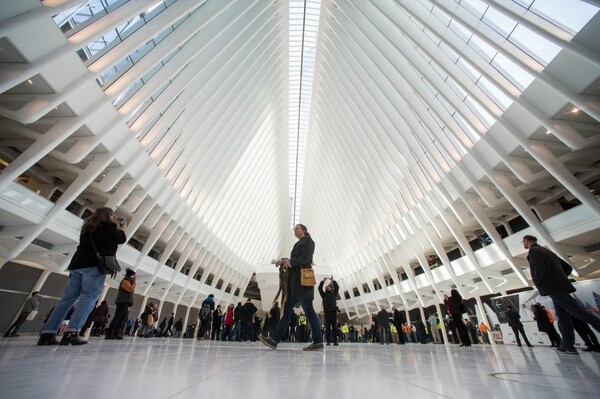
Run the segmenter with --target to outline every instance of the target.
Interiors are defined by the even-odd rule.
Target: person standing
[[[405,317],[403,312],[399,311],[396,307],[392,307],[393,319],[394,326],[395,326],[398,333],[398,344],[404,345],[405,343],[405,334],[404,329]]]
[[[512,306],[507,306],[507,310],[505,313],[505,315],[508,320],[509,325],[512,329],[515,336],[517,342],[517,346],[522,346],[520,338],[519,333],[523,336],[525,342],[528,347],[533,347],[526,336],[522,322],[520,320],[520,314],[514,310]]]
[[[465,311],[462,297],[461,296],[456,289],[452,289],[450,298],[446,294],[445,297],[444,302],[447,308],[448,314],[449,312],[452,318],[453,326],[458,332],[458,336],[460,340],[462,346],[468,347],[471,346],[471,342],[469,338],[468,332],[462,320],[462,315]]]
[[[337,304],[336,304],[339,286],[332,275],[330,278],[330,282],[323,291],[323,287],[327,278],[325,278],[319,283],[318,289],[323,301],[323,306],[325,326],[325,333],[327,345],[333,344],[333,345],[338,347],[336,325],[337,327]]]
[[[275,330],[276,326],[280,319],[280,314],[281,310],[277,301],[269,311],[269,326],[268,333],[264,335],[272,336]]]
[[[34,291],[31,295],[25,302],[18,317],[5,332],[4,337],[19,337],[18,330],[24,323],[32,312],[37,311],[37,310],[41,296],[38,291]]]
[[[231,335],[232,329],[233,324],[234,326],[234,305],[230,304],[227,308],[225,313],[223,325],[224,325],[224,332],[222,336],[222,340],[224,341],[226,340],[233,341],[232,334]]]
[[[125,277],[121,280],[116,298],[115,299],[116,309],[112,320],[108,328],[105,332],[105,339],[123,339],[123,325],[127,319],[129,307],[133,306],[134,298],[134,293],[136,285],[136,273],[134,270],[127,268],[126,270]]]
[[[243,342],[249,340],[253,342],[256,341],[254,334],[254,330],[253,323],[254,315],[258,310],[252,302],[251,298],[248,298],[246,302],[242,307],[241,313],[242,319],[242,326],[241,333]]]
[[[210,329],[211,320],[215,307],[214,294],[209,294],[207,298],[202,302],[201,308],[199,314],[200,326],[197,338],[199,340],[205,338],[206,331]]]
[[[94,315],[92,319],[93,324],[91,332],[91,336],[98,337],[102,334],[103,329],[108,318],[110,317],[109,312],[109,308],[106,300],[103,300],[99,306],[95,310]]]
[[[389,313],[387,312],[384,305],[381,305],[381,308],[376,317],[377,323],[379,325],[380,341],[380,345],[388,344],[389,346],[390,340]]]
[[[168,321],[167,328],[165,335],[167,337],[171,337],[173,334],[172,329],[174,322],[174,317],[175,315],[173,311]]]
[[[232,340],[239,341],[237,342],[241,341],[241,328],[242,310],[242,306],[241,302],[238,302],[238,303],[234,310],[234,323],[230,338]]]
[[[175,332],[174,337],[176,338],[180,338],[181,336],[182,331],[183,327],[183,322],[182,318],[179,318],[174,324]]]
[[[535,236],[525,235],[522,242],[525,249],[529,249],[527,257],[533,282],[542,296],[548,296],[552,299],[559,322],[559,327],[562,337],[561,346],[556,349],[561,352],[574,354],[578,353],[574,346],[575,341],[574,330],[571,317],[572,315],[592,326],[596,331],[600,332],[600,319],[587,311],[570,294],[576,291],[567,276],[572,272],[572,267],[550,250],[539,245]]]
[[[309,323],[313,332],[313,343],[302,350],[307,351],[321,351],[324,349],[319,319],[313,307],[314,291],[314,286],[301,286],[301,268],[311,268],[315,245],[305,225],[297,224],[294,229],[295,236],[298,240],[291,251],[290,259],[284,261],[284,267],[289,268],[288,293],[288,297],[284,307],[284,312],[282,317],[278,323],[272,338],[260,336],[260,341],[271,349],[276,349],[285,332],[289,325],[290,320],[295,305],[299,302],[306,314]]]
[[[222,321],[222,314],[221,305],[217,305],[216,309],[213,311],[212,318],[211,340],[219,340],[220,333]]]
[[[551,343],[551,347],[560,347],[561,340],[560,336],[554,327],[552,320],[550,320],[549,315],[541,304],[537,303],[533,305],[534,319],[537,323],[538,330],[547,334]]]
[[[98,270],[98,260],[94,244],[101,256],[115,256],[118,246],[126,241],[125,229],[126,223],[123,218],[115,217],[111,208],[104,207],[96,210],[83,224],[77,249],[68,267],[70,272],[67,285],[62,298],[57,304],[42,332],[37,345],[53,345],[60,344],[55,337],[59,327],[72,305],[79,299],[78,305],[60,342],[61,345],[82,345],[88,342],[80,339],[78,333],[92,309],[102,290],[106,276]]]
[[[431,314],[428,320],[430,327],[432,337],[435,344],[440,344],[441,342],[438,327],[438,322],[436,316],[433,314]]]

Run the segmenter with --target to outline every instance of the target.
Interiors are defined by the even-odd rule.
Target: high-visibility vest
[[[298,326],[307,325],[307,320],[305,315],[300,315],[298,319]]]

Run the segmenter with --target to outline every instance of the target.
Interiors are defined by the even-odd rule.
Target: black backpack
[[[210,303],[206,302],[202,305],[200,312],[200,319],[203,320],[208,320],[210,317],[212,313],[212,309],[211,308]]]

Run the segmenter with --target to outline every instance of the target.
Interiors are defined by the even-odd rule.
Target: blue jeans
[[[93,308],[102,290],[105,280],[105,275],[100,273],[96,267],[71,270],[69,276],[67,285],[62,298],[57,304],[42,331],[41,334],[56,334],[72,305],[79,299],[78,305],[72,315],[67,328],[64,332],[79,332]]]
[[[241,339],[241,322],[240,320],[236,320],[234,323],[234,326],[231,332],[230,336],[230,340],[240,341]]]
[[[562,340],[561,347],[568,349],[574,348],[575,337],[574,336],[574,328],[571,319],[571,315],[591,325],[596,331],[600,332],[600,319],[583,308],[570,294],[564,293],[558,294],[547,294],[553,301],[559,325],[559,329],[562,336]]]
[[[305,313],[312,330],[314,343],[323,343],[320,321],[313,307],[313,298],[307,298],[305,299],[300,299],[296,301],[288,301],[284,307],[284,312],[275,329],[272,339],[277,342],[280,342],[286,330],[289,326],[292,313],[295,305],[299,302]]]

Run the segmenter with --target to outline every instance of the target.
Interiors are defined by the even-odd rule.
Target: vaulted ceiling
[[[289,253],[294,241],[291,225],[305,223],[316,242],[315,266],[337,276],[345,293],[342,306],[357,314],[370,311],[379,301],[399,303],[409,308],[439,301],[443,292],[455,286],[467,296],[489,294],[527,285],[528,276],[519,242],[523,231],[532,234],[576,266],[581,276],[595,276],[600,213],[597,197],[600,179],[600,20],[597,1],[507,0],[322,0],[188,1],[22,0],[2,2],[0,9],[0,154],[5,166],[0,177],[0,191],[18,180],[54,203],[39,223],[29,224],[4,212],[2,258],[19,260],[39,238],[64,247],[55,261],[59,270],[74,248],[74,242],[48,237],[47,230],[67,209],[80,217],[99,206],[113,207],[128,218],[129,245],[139,252],[129,263],[138,268],[149,255],[158,262],[148,272],[148,294],[160,279],[163,266],[201,282],[197,293],[222,288],[234,299],[242,296],[257,267]],[[178,285],[172,276],[166,295]],[[574,227],[576,216],[588,221]]]

